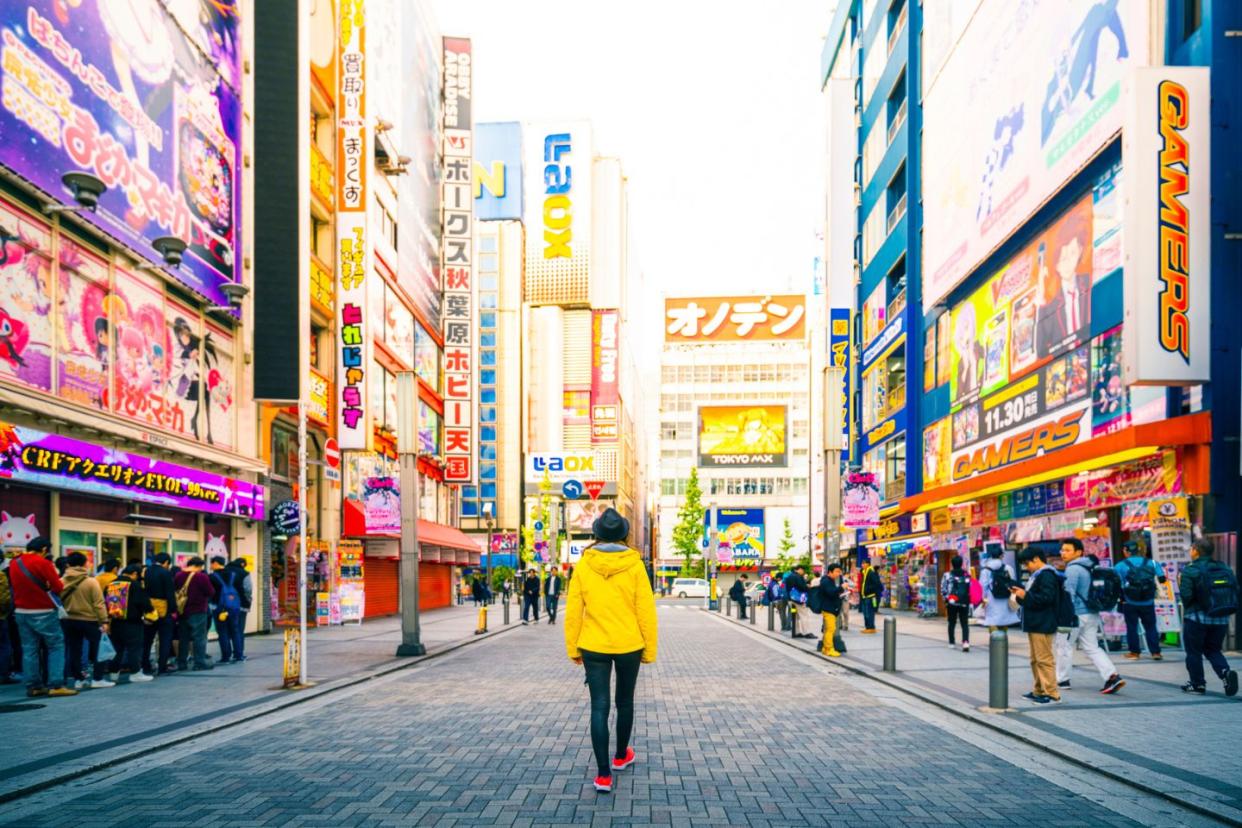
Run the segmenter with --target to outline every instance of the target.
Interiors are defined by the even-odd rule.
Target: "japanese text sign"
[[[619,393],[618,370],[618,341],[619,313],[614,310],[593,310],[592,315],[591,421],[593,444],[613,442],[617,439]]]
[[[801,295],[665,298],[665,341],[669,343],[707,343],[782,340],[802,340],[805,336],[805,297]]]

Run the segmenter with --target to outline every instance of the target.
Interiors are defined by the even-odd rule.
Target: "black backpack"
[[[1096,565],[1091,569],[1091,580],[1085,602],[1087,608],[1091,613],[1109,612],[1113,611],[1119,602],[1122,590],[1121,580],[1113,569]]]
[[[1123,589],[1126,600],[1132,602],[1145,602],[1154,600],[1157,592],[1155,567],[1150,560],[1144,559],[1140,565],[1128,564]]]
[[[1210,618],[1226,618],[1238,612],[1238,581],[1234,572],[1226,565],[1218,561],[1212,561],[1201,575],[1196,602]]]
[[[1078,619],[1073,603],[1073,598],[1065,588],[1065,578],[1062,573],[1056,574],[1059,597],[1057,607],[1057,624],[1059,630],[1065,630],[1078,626]]]
[[[990,592],[993,598],[1007,600],[1010,595],[1010,588],[1014,585],[1013,580],[1004,564],[994,570],[989,568],[989,572],[991,573]]]
[[[823,612],[822,599],[820,588],[817,586],[809,590],[807,604],[812,613],[819,614]]]
[[[970,581],[968,576],[959,576],[951,573],[949,574],[950,584],[949,593],[947,597],[947,603],[954,606],[969,606],[970,602]]]

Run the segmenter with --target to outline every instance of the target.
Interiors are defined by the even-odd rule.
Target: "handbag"
[[[14,561],[24,574],[27,579],[43,590],[56,609],[57,615],[59,620],[63,620],[68,618],[68,612],[64,607],[59,597],[49,589],[47,584],[33,575],[19,558]]]
[[[101,635],[97,658],[97,662],[101,663],[114,660],[117,656],[117,652],[108,635]]]

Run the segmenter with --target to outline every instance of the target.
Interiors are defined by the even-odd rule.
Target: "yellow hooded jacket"
[[[570,659],[580,658],[582,650],[612,654],[630,653],[642,649],[641,662],[655,662],[657,651],[657,622],[654,598],[644,565],[638,552],[616,543],[597,543],[585,551],[569,585],[564,624],[566,648]]]

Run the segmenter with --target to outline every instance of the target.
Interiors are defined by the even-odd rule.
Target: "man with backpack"
[[[955,628],[959,620],[962,632],[962,652],[970,652],[969,635],[969,622],[971,606],[970,597],[970,574],[963,569],[963,558],[956,554],[951,560],[951,569],[945,572],[941,582],[941,594],[945,601],[948,619],[948,647],[955,650]]]
[[[150,682],[153,678],[141,669],[141,651],[145,623],[154,616],[153,606],[142,584],[143,565],[135,563],[127,565],[116,579],[110,583],[104,593],[104,601],[109,620],[109,635],[117,655],[112,663],[110,680],[115,683],[126,673],[130,683]]]
[[[789,627],[786,612],[782,572],[776,571],[772,574],[765,590],[763,603],[776,606],[780,622],[781,631],[787,631]]]
[[[38,536],[28,542],[26,552],[13,560],[8,569],[14,604],[14,614],[21,638],[23,671],[28,697],[77,695],[76,689],[65,685],[65,650],[63,630],[60,623],[61,605],[59,596],[64,586],[51,559],[51,545],[48,537]],[[47,648],[47,678],[45,683],[40,665],[40,643]]]
[[[169,664],[172,653],[172,645],[175,629],[173,619],[175,608],[175,597],[174,576],[171,570],[171,557],[166,551],[154,555],[153,563],[145,568],[142,577],[143,587],[149,598],[157,617],[154,623],[145,625],[143,631],[142,670],[151,675],[166,675],[173,671]],[[158,637],[157,659],[153,665],[151,657],[152,645]]]
[[[1206,691],[1203,664],[1205,656],[1218,677],[1222,679],[1226,696],[1236,696],[1239,686],[1237,672],[1231,669],[1222,652],[1222,646],[1228,629],[1229,619],[1238,612],[1238,581],[1235,574],[1227,565],[1214,560],[1214,547],[1208,539],[1199,539],[1192,543],[1190,554],[1192,560],[1181,572],[1179,590],[1184,607],[1183,635],[1189,681],[1181,687],[1183,692],[1203,695]]]
[[[1073,655],[1076,644],[1081,643],[1083,651],[1093,663],[1105,683],[1099,693],[1112,695],[1125,685],[1115,666],[1099,644],[1099,637],[1102,627],[1099,612],[1113,611],[1120,597],[1120,580],[1112,570],[1093,564],[1091,559],[1085,556],[1082,542],[1076,537],[1063,542],[1061,549],[1062,559],[1067,562],[1065,569],[1064,588],[1072,600],[1078,624],[1066,633],[1058,633],[1056,640],[1056,669],[1059,689],[1070,689]]]
[[[746,620],[746,598],[745,591],[747,584],[747,580],[745,575],[741,574],[738,578],[732,585],[728,593],[729,597],[739,609],[739,620]]]
[[[1011,586],[1017,585],[1014,572],[1004,561],[1004,550],[997,545],[982,563],[980,575],[984,607],[984,621],[990,631],[1014,626],[1020,622],[1020,615],[1009,603]]]
[[[1125,619],[1128,651],[1125,657],[1130,660],[1138,660],[1142,654],[1138,628],[1141,623],[1151,658],[1158,661],[1163,659],[1154,606],[1157,593],[1157,581],[1162,584],[1167,582],[1162,565],[1144,556],[1142,544],[1137,539],[1125,542],[1127,557],[1114,568],[1122,586],[1122,611]]]
[[[1059,703],[1061,699],[1056,680],[1055,660],[1053,652],[1054,638],[1060,624],[1061,597],[1064,592],[1055,570],[1046,562],[1045,553],[1039,547],[1031,546],[1020,552],[1019,563],[1031,574],[1026,588],[1015,585],[1009,589],[1022,609],[1022,630],[1028,634],[1031,668],[1033,676],[1033,690],[1023,697],[1037,704]]]
[[[843,578],[840,564],[835,562],[828,565],[824,575],[813,589],[814,609],[820,613],[823,620],[823,636],[821,648],[822,654],[829,657],[838,657],[842,655],[837,645],[840,638],[837,623],[842,604],[842,597],[845,591],[842,585]]]
[[[216,601],[214,606],[215,624],[221,653],[220,664],[244,660],[241,641],[244,634],[242,611],[243,601],[242,581],[246,576],[245,570],[226,564],[226,560],[221,556],[213,556],[210,562],[212,584],[215,590]]]

